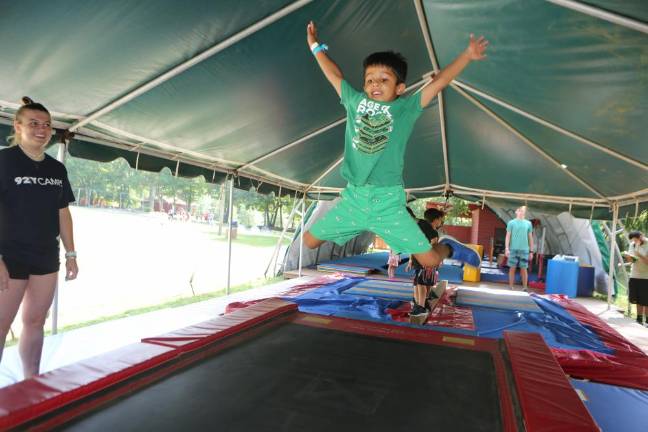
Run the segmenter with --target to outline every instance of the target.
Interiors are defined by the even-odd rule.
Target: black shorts
[[[644,306],[648,306],[648,279],[630,278],[629,281],[629,302],[633,304]]]
[[[10,279],[25,280],[29,279],[29,275],[43,275],[58,272],[59,270],[60,264],[53,265],[41,265],[43,264],[36,265],[24,263],[13,259],[12,258],[3,256],[3,261],[8,270]]]
[[[419,285],[430,286],[434,285],[435,281],[435,276],[436,272],[435,269],[423,268],[415,268],[415,273],[413,281],[413,285]]]

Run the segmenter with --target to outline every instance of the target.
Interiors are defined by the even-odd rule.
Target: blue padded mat
[[[342,265],[346,264],[370,268],[382,274],[387,274],[387,266],[388,252],[378,252],[374,253],[341,258],[330,261],[324,261],[319,264],[333,264]],[[439,269],[439,279],[445,279],[452,283],[461,283],[463,280],[463,267],[446,264],[442,264]],[[395,269],[395,276],[399,278],[411,279],[414,275],[414,270],[406,271],[407,264],[409,260],[409,255],[402,255],[401,261],[405,261]]]
[[[648,430],[648,391],[645,391],[586,381],[570,379],[572,386],[576,389],[588,410],[602,431],[643,432]]]
[[[533,299],[541,310],[541,313],[497,309],[482,307],[471,307],[475,326],[474,331],[444,327],[425,326],[429,329],[498,339],[502,339],[504,330],[524,331],[542,334],[547,344],[552,347],[570,349],[583,349],[612,354],[612,349],[606,347],[596,334],[581,324],[567,311],[561,305],[532,294]],[[347,277],[303,294],[295,298],[286,298],[286,300],[297,303],[300,311],[317,314],[384,322],[399,325],[406,325],[392,320],[386,309],[399,307],[403,301],[381,298],[373,296],[348,294],[347,291],[367,278],[357,277]]]
[[[457,291],[456,304],[460,306],[474,306],[516,311],[520,311],[541,313],[542,311],[530,295],[525,292],[507,290],[489,289],[483,289],[464,287],[460,287]]]
[[[351,288],[345,291],[345,294],[351,295],[366,296],[387,299],[391,299],[403,301],[409,301],[413,295],[413,288],[411,282],[394,281],[374,279],[369,279],[361,281]]]
[[[502,269],[498,267],[488,267],[482,266],[480,271],[480,275],[481,281],[504,283],[508,283],[508,268]],[[519,269],[516,270],[515,283],[520,284],[522,283]],[[529,273],[529,281],[538,281],[537,274],[533,273]]]

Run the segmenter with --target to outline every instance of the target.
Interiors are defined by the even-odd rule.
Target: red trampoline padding
[[[541,335],[534,333],[506,332],[503,336],[508,350],[515,379],[516,388],[525,420],[526,430],[530,432],[543,431],[588,432],[601,430],[600,429],[562,371],[558,363],[545,343]]]
[[[229,314],[191,326],[187,327],[159,336],[142,339],[142,342],[176,348],[183,351],[187,351],[251,327],[274,317],[288,312],[297,310],[297,304],[275,298],[267,299],[243,309],[239,309]]]
[[[0,389],[0,430],[5,430],[19,425],[29,420],[100,390],[175,357],[175,350],[166,347],[136,343],[117,350],[48,372],[44,374]]]
[[[594,381],[644,390],[648,390],[648,355],[621,335],[597,316],[578,303],[564,296],[551,294],[550,299],[563,307],[582,324],[592,331],[610,348],[614,349],[614,354],[606,354],[584,350],[570,350],[553,348],[552,351],[567,374],[575,377],[589,379]]]
[[[177,357],[184,352],[197,348],[287,312],[297,310],[297,305],[278,299],[270,299],[243,310],[176,331],[157,338],[151,338],[149,343],[140,343],[127,346],[47,373],[0,389],[0,430],[16,427],[30,420],[101,390]]]

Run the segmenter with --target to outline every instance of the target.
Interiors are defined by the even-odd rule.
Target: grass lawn
[[[60,333],[101,323],[147,313],[163,309],[179,307],[219,297],[225,296],[225,288],[213,292],[189,297],[183,297],[161,303],[154,305],[128,310],[118,314],[107,316],[103,316],[93,320],[65,326],[59,329]],[[282,276],[269,279],[260,279],[236,286],[230,288],[230,294],[275,283],[283,280]],[[18,343],[19,338],[8,338],[4,347],[8,347]],[[45,336],[51,335],[51,330],[45,330]]]
[[[274,247],[279,239],[279,235],[265,235],[243,234],[238,234],[235,240],[233,240],[233,244],[240,244],[248,246],[261,247]],[[219,236],[216,232],[212,232],[209,234],[211,239],[218,241],[227,241],[226,235]],[[288,233],[282,241],[282,245],[289,245],[292,237],[292,233]]]

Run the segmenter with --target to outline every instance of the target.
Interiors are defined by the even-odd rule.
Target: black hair
[[[639,231],[632,231],[628,233],[628,239],[631,240],[634,238],[636,238],[641,239],[642,235],[643,234]]]
[[[435,208],[428,208],[424,213],[424,219],[430,223],[435,220],[439,218],[441,218],[445,216],[445,212]]]
[[[397,80],[397,84],[404,83],[406,82],[408,67],[406,58],[402,54],[392,51],[386,51],[382,52],[375,52],[366,57],[363,62],[363,70],[366,71],[367,67],[378,65],[389,67],[395,73]]]
[[[411,217],[416,219],[417,218],[415,214],[412,209],[408,206],[406,206],[406,210],[407,210]]]

